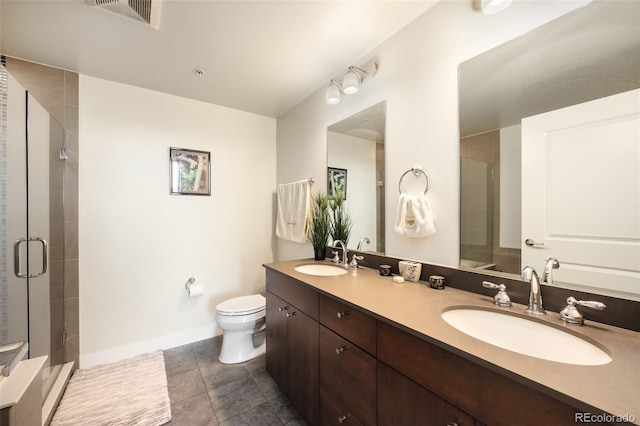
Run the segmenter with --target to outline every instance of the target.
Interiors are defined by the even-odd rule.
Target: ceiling
[[[304,1],[265,1],[161,0],[159,29],[88,4],[85,0],[0,0],[0,50],[5,55],[69,70],[96,77],[268,116],[279,117],[334,78],[340,77],[350,64],[366,55],[438,1]],[[193,69],[204,70],[200,78]]]

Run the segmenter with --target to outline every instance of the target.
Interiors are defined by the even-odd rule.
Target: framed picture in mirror
[[[347,169],[328,167],[328,179],[327,192],[329,196],[332,196],[339,192],[342,192],[346,201],[347,195]]]

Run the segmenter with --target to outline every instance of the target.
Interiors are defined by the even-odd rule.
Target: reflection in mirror
[[[384,174],[385,167],[384,156],[386,102],[381,102],[328,127],[327,145],[328,187],[329,193],[336,182],[344,186],[347,209],[353,219],[353,225],[347,247],[356,250],[360,244],[361,251],[373,251],[383,253],[385,249]],[[363,241],[366,237],[369,242]]]
[[[522,266],[521,256],[535,250],[547,256],[568,257],[551,251],[550,245],[529,247],[524,244],[525,238],[546,239],[551,232],[547,226],[544,236],[522,235],[523,217],[530,213],[522,202],[531,200],[533,195],[520,189],[528,188],[530,175],[522,165],[521,152],[526,154],[531,167],[548,170],[547,159],[559,154],[560,150],[534,161],[524,150],[521,132],[524,118],[535,116],[637,89],[640,85],[640,2],[600,2],[596,1],[461,64],[459,68],[461,180],[460,266],[518,274]],[[553,206],[550,201],[559,199],[557,194],[547,194],[537,204],[546,206],[545,214],[551,217]],[[637,149],[637,130],[634,143],[630,142],[619,157],[634,156],[629,150]],[[598,222],[617,221],[612,215],[616,209],[604,209],[606,216],[597,218]],[[638,238],[630,228],[624,238],[630,244],[638,245]],[[571,200],[571,192],[562,195],[563,205],[579,204]],[[572,164],[578,151],[584,156],[586,149],[582,143],[580,150],[572,151]],[[564,279],[571,265],[565,265],[558,273]],[[588,290],[596,292],[596,287],[606,287],[601,284],[590,284]],[[577,172],[587,175],[599,175],[590,169]],[[546,191],[550,191],[549,181],[545,182]],[[602,270],[610,267],[603,261]],[[633,294],[617,295],[634,298]],[[593,261],[583,264],[593,267]],[[543,266],[537,263],[533,266],[539,269]],[[622,193],[620,199],[631,195]],[[585,239],[584,234],[573,237]],[[614,149],[609,142],[607,149]]]

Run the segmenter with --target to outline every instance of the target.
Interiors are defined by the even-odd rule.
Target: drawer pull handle
[[[346,419],[350,416],[348,415],[343,415],[339,417],[338,417],[337,421],[341,424],[346,421]]]
[[[337,355],[338,355],[342,354],[345,350],[346,348],[345,346],[341,346],[341,347],[336,348],[336,350],[335,350]]]
[[[284,307],[280,307],[278,308],[279,312],[282,312],[288,309],[288,306],[282,306]]]
[[[295,310],[294,312],[290,312],[286,313],[286,317],[288,318],[292,317],[296,315],[296,314]]]
[[[458,423],[456,421],[452,421],[452,422],[447,423],[447,426],[458,426]]]
[[[342,312],[337,312],[337,318],[342,318],[349,314],[348,313],[347,311],[340,311]]]

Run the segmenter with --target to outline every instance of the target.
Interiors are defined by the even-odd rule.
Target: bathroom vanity
[[[297,265],[320,262],[298,260],[266,264],[267,310],[267,370],[309,425],[345,424],[360,425],[418,424],[435,425],[558,425],[579,423],[587,418],[593,425],[640,421],[639,371],[636,358],[640,352],[640,333],[592,322],[580,327],[563,325],[555,312],[532,320],[565,330],[602,348],[613,360],[603,365],[576,365],[544,360],[503,349],[473,338],[448,324],[441,316],[443,311],[460,306],[526,315],[526,306],[515,304],[510,308],[498,308],[493,305],[493,298],[448,287],[443,290],[433,290],[423,282],[398,284],[368,268],[357,268],[339,276],[316,276],[295,271]]]

